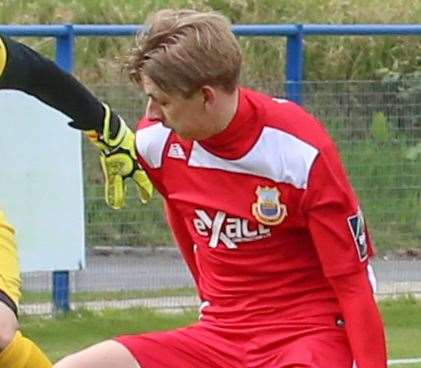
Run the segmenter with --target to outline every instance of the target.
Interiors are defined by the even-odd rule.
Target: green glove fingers
[[[124,179],[133,169],[133,162],[129,156],[123,153],[106,156],[103,152],[100,155],[100,161],[105,181],[105,200],[107,205],[112,208],[117,209],[123,208],[126,203],[126,188]]]
[[[148,177],[144,171],[139,169],[136,169],[133,174],[132,177],[136,185],[137,192],[139,200],[144,204],[145,204],[152,198],[153,192],[153,187]]]
[[[100,161],[105,181],[105,199],[108,206],[115,209],[119,209],[125,206],[127,193],[126,188],[125,179],[131,178],[136,185],[137,193],[139,200],[143,203],[148,202],[152,196],[153,192],[153,187],[146,174],[138,165],[135,150],[135,135],[127,126],[124,121],[120,118],[120,127],[115,137],[110,138],[110,118],[111,114],[108,106],[104,105],[105,109],[105,113],[103,133],[99,134],[95,131],[87,131],[85,132],[89,140],[101,151],[100,156]]]
[[[125,179],[129,177],[134,181],[139,199],[142,203],[146,203],[151,199],[153,192],[153,187],[146,174],[143,170],[139,169],[137,164],[127,153],[121,152],[117,152],[109,155],[101,153],[100,158],[101,165],[105,180],[105,199],[108,206],[115,209],[120,209],[124,207],[126,203],[126,190]]]

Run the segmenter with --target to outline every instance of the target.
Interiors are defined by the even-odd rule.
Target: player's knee
[[[84,368],[89,367],[92,361],[96,361],[90,357],[91,356],[86,357],[83,352],[77,352],[66,356],[57,362],[53,365],[53,368]]]
[[[78,368],[87,366],[91,365],[82,357],[80,353],[77,353],[66,356],[59,361],[54,364],[52,368]],[[137,363],[132,363],[138,368],[143,368]],[[129,365],[123,365],[126,367]]]
[[[0,328],[0,351],[4,350],[13,340],[17,330],[16,328],[5,328],[3,329],[1,325]]]
[[[112,340],[108,340],[103,342],[99,343],[79,352],[66,356],[55,364],[52,368],[90,368],[94,367],[109,368],[141,368],[128,350],[121,345]]]
[[[17,322],[16,319],[12,318],[2,318],[0,315],[0,351],[5,349],[12,341],[19,327]]]
[[[73,359],[73,356],[71,355],[69,355],[59,361],[53,365],[53,368],[67,368],[74,367],[76,366],[72,363]]]
[[[75,353],[74,355],[70,355],[64,358],[58,362],[53,365],[53,368],[77,368],[81,367],[81,363],[75,360],[74,358],[76,355]],[[137,368],[142,368],[138,363]]]

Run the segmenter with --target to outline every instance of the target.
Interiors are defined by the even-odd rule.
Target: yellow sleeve
[[[0,290],[7,294],[7,295],[14,303],[17,306],[19,302],[21,282],[16,240],[14,228],[7,220],[5,215],[0,208]]]
[[[7,53],[6,48],[2,39],[0,37],[0,76],[1,76],[5,67],[6,63],[6,59]]]

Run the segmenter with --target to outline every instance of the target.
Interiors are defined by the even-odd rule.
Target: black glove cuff
[[[116,137],[119,131],[121,123],[120,119],[118,115],[112,111],[111,113],[110,128],[110,138],[113,139]]]

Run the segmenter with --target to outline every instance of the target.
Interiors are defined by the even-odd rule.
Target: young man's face
[[[200,91],[188,98],[185,98],[179,94],[168,94],[160,89],[147,75],[143,75],[142,80],[143,89],[145,93],[149,98],[146,111],[146,117],[150,120],[160,121],[166,126],[172,129],[181,137],[188,140],[194,139],[198,140],[206,138],[213,134],[213,127],[208,116],[209,115],[206,106],[206,96]]]

